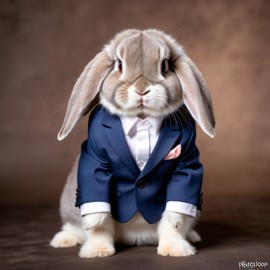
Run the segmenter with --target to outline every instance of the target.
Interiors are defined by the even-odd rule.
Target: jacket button
[[[146,181],[142,179],[141,179],[136,183],[138,184],[136,184],[138,188],[143,189],[146,187]]]

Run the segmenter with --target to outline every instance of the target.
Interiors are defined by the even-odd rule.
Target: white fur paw
[[[178,257],[195,255],[196,253],[196,249],[185,240],[177,240],[179,241],[175,241],[166,243],[160,243],[158,247],[158,252],[157,250],[158,255],[165,256],[169,256]]]
[[[50,246],[54,247],[55,248],[62,248],[71,247],[75,246],[80,243],[80,239],[74,235],[66,231],[61,231],[57,233],[50,242]]]
[[[102,257],[106,257],[111,256],[115,254],[115,249],[112,244],[108,243],[102,243],[96,244],[98,243],[92,243],[89,241],[82,246],[80,250],[79,255],[82,258],[89,258]]]
[[[178,230],[182,228],[183,226],[183,215],[180,213],[168,211],[166,211],[166,216],[169,222],[174,228]]]
[[[93,228],[98,227],[103,225],[108,217],[109,217],[109,213],[105,212],[101,212],[103,213],[96,213],[88,214],[82,217],[82,224],[83,228],[87,230]]]
[[[189,240],[193,243],[200,242],[202,241],[202,239],[198,232],[194,230],[191,230],[188,234],[187,236]]]

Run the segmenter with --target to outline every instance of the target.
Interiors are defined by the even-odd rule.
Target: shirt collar
[[[163,121],[163,117],[154,117],[150,116],[144,119],[142,119],[136,116],[121,116],[120,118],[125,135],[128,135],[132,137],[136,134],[136,124],[140,121],[142,121],[146,119],[150,122],[156,135],[159,134],[161,126]]]

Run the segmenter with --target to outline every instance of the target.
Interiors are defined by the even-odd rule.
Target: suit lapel
[[[124,132],[119,117],[112,115],[108,113],[104,119],[102,124],[104,133],[106,137],[117,154],[122,161],[136,177],[142,178],[152,170],[167,154],[171,150],[180,134],[178,125],[172,123],[166,118],[163,123],[161,128],[159,137],[155,147],[150,156],[148,161],[145,166],[141,173],[136,163],[131,154],[125,138]]]
[[[103,127],[104,133],[117,154],[122,161],[130,170],[137,178],[140,173],[140,171],[136,163],[131,154],[128,146],[126,141],[122,126],[120,119],[116,116],[110,115],[112,114],[107,114],[103,121]]]
[[[163,123],[157,143],[156,143],[155,147],[150,156],[149,159],[140,175],[140,178],[142,178],[152,170],[168,153],[171,150],[180,134],[179,128],[178,126],[173,124],[167,119],[163,122]]]

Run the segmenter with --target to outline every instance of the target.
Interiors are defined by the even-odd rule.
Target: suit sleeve
[[[78,186],[77,195],[76,206],[88,205],[93,207],[99,205],[97,204],[99,201],[100,205],[107,205],[107,210],[110,202],[110,181],[112,177],[112,173],[110,164],[98,146],[102,143],[102,139],[96,133],[94,137],[94,134],[89,127],[89,132],[88,139],[82,144],[78,170]]]
[[[180,208],[186,208],[189,213],[185,213],[196,217],[197,208],[200,208],[200,198],[203,175],[203,167],[199,160],[199,152],[195,144],[196,134],[195,128],[187,133],[189,139],[183,141],[183,151],[180,157],[179,163],[178,163],[174,172],[169,182],[167,189],[167,207],[173,204],[177,206],[177,201]],[[183,212],[181,211],[175,211],[178,212]]]

